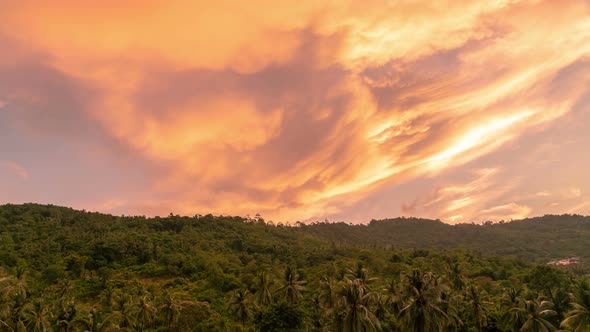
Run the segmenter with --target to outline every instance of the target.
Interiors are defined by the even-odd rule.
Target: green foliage
[[[165,218],[121,217],[52,206],[25,204],[0,206],[0,331],[425,331],[536,331],[562,328],[573,331],[587,331],[590,323],[590,283],[582,277],[589,242],[575,240],[589,235],[588,219],[577,216],[548,217],[494,225],[447,225],[431,220],[405,219],[374,221],[365,226],[325,223],[292,227],[268,224],[258,217],[254,219],[213,215],[182,217],[171,214]],[[583,260],[579,268],[560,268],[534,263],[578,255]]]
[[[590,218],[578,215],[546,216],[519,221],[477,224],[464,224],[450,225],[437,220],[410,218],[404,218],[373,220],[367,225],[351,225],[344,223],[324,223],[318,222],[300,227],[301,231],[338,243],[391,246],[401,248],[416,248],[415,257],[429,254],[424,249],[432,248],[445,249],[462,248],[504,256],[512,256],[532,261],[545,263],[553,260],[576,256],[590,259],[590,225]]]

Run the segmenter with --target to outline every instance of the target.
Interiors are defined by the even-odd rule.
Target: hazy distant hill
[[[454,248],[461,247],[490,254],[515,256],[541,262],[572,256],[590,258],[590,217],[575,215],[548,215],[546,216],[509,222],[479,225],[473,224],[465,224],[451,225],[435,220],[411,218],[401,218],[370,221],[369,225],[351,225],[343,223],[317,223],[301,227],[302,231],[332,241],[353,243],[367,245],[390,245],[395,247],[412,248]]]

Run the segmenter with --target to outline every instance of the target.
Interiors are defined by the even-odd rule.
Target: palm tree
[[[368,292],[360,279],[356,279],[354,280],[346,280],[346,284],[343,290],[340,307],[342,311],[342,319],[341,323],[344,332],[361,332],[378,331],[381,329],[379,321],[369,308],[373,300],[374,294],[370,292]]]
[[[307,283],[303,280],[299,280],[299,276],[297,272],[288,265],[285,270],[283,282],[283,286],[278,290],[283,292],[286,300],[291,304],[296,303],[302,298],[302,293],[305,289],[304,285]]]
[[[569,293],[563,288],[559,287],[557,288],[552,288],[547,291],[547,300],[553,304],[553,309],[557,314],[555,318],[557,322],[561,322],[565,318],[565,314],[570,310],[571,306],[571,297]]]
[[[517,328],[521,332],[533,331],[536,332],[546,332],[553,331],[556,329],[547,318],[557,315],[555,311],[550,309],[552,307],[552,303],[548,301],[543,301],[539,302],[535,300],[528,300],[522,303],[522,306],[515,307],[510,310],[514,319],[513,324],[514,328]]]
[[[133,315],[132,308],[133,302],[132,304],[131,299],[128,294],[118,292],[115,297],[114,306],[115,311],[120,328],[132,328],[135,324],[135,319]]]
[[[311,312],[308,318],[308,322],[309,330],[317,332],[331,331],[329,324],[330,322],[327,318],[329,310],[326,310],[322,304],[322,301],[320,296],[316,294],[310,298],[309,303],[310,308]]]
[[[455,262],[453,263],[449,263],[449,278],[453,289],[458,291],[462,290],[465,286],[465,282],[461,270],[459,263]]]
[[[370,279],[368,270],[365,268],[361,262],[359,262],[355,270],[351,269],[347,269],[347,278],[351,280],[359,280],[360,285],[368,290],[369,288],[369,283],[377,279],[378,278],[371,278]]]
[[[441,300],[440,309],[447,314],[447,323],[445,331],[457,331],[463,326],[463,322],[459,316],[458,308],[462,306],[461,302],[462,298],[460,295],[456,295],[451,292],[445,291],[441,291]]]
[[[27,272],[25,267],[21,266],[17,266],[15,270],[15,277],[13,283],[13,287],[15,292],[27,293],[28,291]]]
[[[483,328],[487,326],[487,320],[485,304],[489,304],[489,302],[485,302],[480,291],[475,285],[470,285],[467,290],[465,298],[469,305],[469,314],[477,327],[478,331],[483,331]]]
[[[406,298],[405,305],[400,314],[405,321],[408,329],[416,332],[437,331],[444,331],[448,318],[447,314],[440,307],[442,301],[441,296],[441,292],[438,277],[430,272],[424,273],[417,269],[406,277],[406,286],[405,292]]]
[[[135,329],[140,332],[145,330],[151,328],[154,322],[155,317],[157,310],[155,306],[150,302],[149,303],[148,295],[145,295],[140,298],[135,309],[135,321],[136,319]]]
[[[109,331],[111,324],[109,318],[109,316],[104,314],[95,308],[93,308],[85,319],[76,320],[74,324],[79,327],[82,331],[87,332],[100,332]]]
[[[320,285],[320,293],[319,298],[322,305],[328,310],[334,308],[337,300],[335,294],[335,285],[328,277],[324,277]]]
[[[400,281],[393,279],[387,281],[385,288],[383,290],[386,297],[386,302],[390,309],[390,310],[397,314],[400,312],[403,307],[403,299]]]
[[[256,279],[256,291],[255,295],[257,304],[261,306],[265,306],[272,303],[272,299],[271,286],[272,286],[271,281],[266,272],[262,271],[258,275]]]
[[[177,319],[181,309],[180,303],[167,291],[166,291],[164,295],[163,301],[160,307],[160,314],[163,320],[167,327],[170,327]]]
[[[74,323],[77,312],[77,310],[73,301],[62,299],[56,305],[54,309],[57,314],[55,315],[54,319],[54,325],[58,331],[69,332]]]
[[[26,314],[29,309],[31,305],[29,297],[28,292],[18,288],[13,288],[10,295],[11,301],[9,305],[5,309],[7,313],[7,318],[3,325],[8,325],[16,331],[26,331],[26,325],[25,327],[26,318]]]
[[[522,289],[517,289],[512,287],[508,289],[505,289],[504,294],[500,300],[500,305],[508,311],[509,309],[519,305],[521,301]]]
[[[566,318],[560,325],[574,332],[590,332],[590,282],[586,279],[581,279],[576,286],[575,292],[572,296],[572,309],[566,314]]]
[[[512,287],[505,290],[504,294],[500,300],[500,307],[504,313],[502,317],[503,324],[513,331],[518,331],[519,327],[523,325],[526,320],[525,316],[522,311],[516,310],[512,310],[513,308],[517,308],[524,305],[524,301],[521,297],[522,289],[517,289]]]
[[[50,330],[50,325],[51,313],[47,307],[38,302],[37,301],[34,305],[25,312],[25,316],[28,322],[27,329],[31,331],[35,331],[44,332]]]
[[[247,290],[236,290],[233,294],[228,302],[229,307],[231,308],[234,314],[239,320],[243,327],[246,323],[253,316],[250,309],[251,303],[251,293]]]

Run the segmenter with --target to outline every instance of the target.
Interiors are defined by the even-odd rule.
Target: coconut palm
[[[523,291],[520,289],[512,288],[506,289],[500,300],[500,307],[504,313],[503,312],[502,321],[507,327],[513,331],[518,331],[519,327],[523,325],[526,320],[526,316],[525,313],[519,310],[510,310],[516,308],[523,306],[525,301],[521,297]]]
[[[114,307],[117,320],[121,328],[132,328],[135,324],[135,319],[132,310],[132,306],[133,304],[129,295],[119,292],[118,291],[114,297]]]
[[[440,305],[442,304],[441,293],[438,277],[432,273],[424,273],[417,269],[405,277],[405,304],[400,313],[401,318],[404,319],[407,329],[417,332],[436,331],[444,331],[448,318],[446,313],[441,309]]]
[[[553,305],[552,309],[556,312],[556,316],[554,318],[555,321],[560,322],[565,318],[565,314],[570,310],[571,306],[571,297],[569,293],[565,289],[561,287],[553,288],[547,290],[544,299],[551,302]]]
[[[522,293],[522,289],[518,289],[514,288],[510,287],[512,288],[505,289],[505,291],[501,299],[500,298],[500,303],[501,307],[505,309],[507,311],[511,308],[518,306],[522,300],[521,297]]]
[[[255,286],[256,290],[255,297],[258,305],[263,306],[269,305],[272,301],[272,295],[271,291],[272,283],[266,272],[262,271],[262,272],[258,273]]]
[[[330,322],[328,318],[330,310],[325,308],[322,303],[320,295],[316,294],[311,297],[309,301],[311,312],[308,318],[308,330],[312,331],[319,332],[331,331]]]
[[[365,268],[361,262],[359,262],[356,267],[356,269],[352,269],[348,268],[347,271],[347,275],[346,277],[351,280],[359,280],[359,282],[360,286],[366,288],[367,291],[369,288],[369,283],[375,280],[377,280],[377,278],[371,278],[370,279],[368,270]]]
[[[253,316],[250,309],[251,305],[251,293],[247,290],[236,290],[232,295],[228,302],[229,307],[230,307],[233,313],[239,320],[244,327],[247,321]]]
[[[462,297],[451,292],[447,291],[441,291],[441,300],[440,309],[447,314],[447,322],[445,331],[457,331],[463,326],[463,322],[459,316],[459,312],[458,308],[462,307]]]
[[[487,325],[487,311],[485,305],[490,303],[485,301],[482,294],[478,288],[474,285],[470,285],[466,292],[465,299],[467,302],[469,307],[468,312],[469,315],[475,324],[478,331],[482,331]]]
[[[4,315],[6,318],[3,325],[8,325],[12,329],[16,331],[26,331],[26,325],[25,323],[27,319],[26,314],[29,309],[31,305],[29,297],[27,292],[17,288],[12,288],[10,296],[10,300],[8,304],[4,308],[5,313]]]
[[[384,289],[383,290],[386,298],[386,302],[392,312],[396,313],[396,314],[400,312],[403,307],[403,299],[400,281],[393,279],[387,281]]]
[[[360,279],[355,279],[353,280],[346,280],[346,284],[343,289],[340,305],[342,321],[341,322],[342,330],[346,332],[361,332],[378,331],[381,329],[379,321],[370,309],[370,305],[374,299],[374,293],[368,292]]]
[[[145,330],[149,330],[153,325],[157,310],[157,308],[150,302],[147,294],[140,298],[134,311],[135,315],[135,329],[140,332]]]
[[[334,282],[327,277],[324,277],[320,284],[320,296],[319,294],[320,303],[328,310],[332,308],[336,305],[337,298],[335,292],[335,286]]]
[[[74,324],[76,326],[82,331],[87,332],[100,332],[109,331],[112,326],[110,321],[109,316],[101,312],[95,308],[93,308],[85,319],[80,319],[75,321]]]
[[[461,270],[459,263],[455,262],[451,263],[449,263],[449,271],[448,275],[450,280],[450,283],[453,289],[458,291],[462,290],[465,286],[465,282]]]
[[[302,298],[302,293],[305,289],[306,280],[299,280],[299,275],[294,269],[289,266],[287,266],[284,273],[283,286],[279,288],[279,291],[283,293],[285,298],[287,302],[292,304],[297,302]]]
[[[572,308],[566,315],[565,319],[560,325],[574,332],[590,332],[590,282],[586,279],[581,279],[576,286],[574,294],[572,294],[572,303],[571,301]]]
[[[28,308],[24,314],[28,322],[27,326],[27,330],[32,331],[40,331],[44,332],[50,330],[51,322],[51,314],[47,306],[43,305],[39,302],[35,302],[32,306]]]
[[[162,303],[161,303],[159,312],[165,325],[169,327],[174,323],[178,316],[181,310],[181,306],[179,302],[167,291],[166,291],[164,295]]]
[[[67,300],[63,299],[57,303],[54,309],[57,314],[55,315],[54,320],[54,324],[58,331],[69,332],[74,324],[75,319],[77,312],[77,310],[73,301],[74,300]]]
[[[548,301],[526,300],[528,301],[523,302],[521,306],[515,307],[510,310],[514,319],[513,323],[513,327],[517,329],[521,332],[535,331],[536,332],[546,332],[553,331],[556,329],[547,318],[557,315],[555,311],[551,309],[552,303]]]

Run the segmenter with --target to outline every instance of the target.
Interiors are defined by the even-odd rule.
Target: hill
[[[548,215],[541,217],[497,223],[449,225],[437,220],[406,218],[375,220],[366,225],[351,225],[344,223],[318,223],[301,226],[302,231],[331,241],[368,245],[386,245],[404,248],[435,248],[442,249],[461,248],[480,251],[487,254],[506,256],[512,256],[543,263],[569,257],[581,257],[588,261],[590,254],[590,217],[575,215]]]
[[[560,269],[522,259],[518,255],[502,256],[484,250],[476,242],[454,238],[480,233],[481,239],[487,239],[501,230],[516,238],[523,238],[528,220],[518,224],[475,226],[448,226],[436,221],[398,220],[375,221],[366,226],[330,225],[323,224],[297,227],[273,226],[261,219],[206,215],[146,218],[142,216],[115,216],[44,205],[0,205],[0,330],[5,331],[448,331],[511,331],[531,323],[524,317],[510,314],[530,310],[553,310],[545,320],[551,326],[573,327],[574,305],[586,305],[583,299],[590,298],[590,285],[580,269]],[[576,238],[586,227],[586,219],[558,217]],[[556,228],[556,223],[535,222],[536,232],[547,233],[543,227]],[[464,248],[451,248],[459,243]]]

